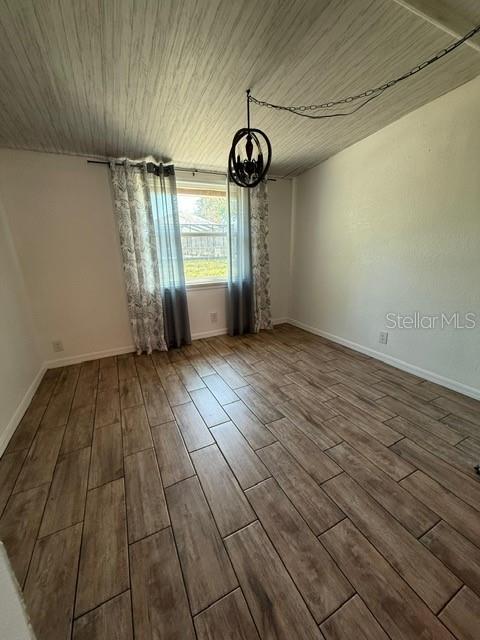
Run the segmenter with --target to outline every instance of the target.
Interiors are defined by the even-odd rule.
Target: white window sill
[[[187,291],[190,290],[213,289],[220,288],[227,288],[227,281],[207,281],[205,282],[191,283],[187,283],[186,286]]]

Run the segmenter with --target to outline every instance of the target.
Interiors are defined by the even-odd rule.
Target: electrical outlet
[[[54,340],[56,341],[52,341],[52,348],[54,352],[60,352],[64,350],[63,344],[62,341],[58,340]]]
[[[387,344],[388,340],[388,332],[385,332],[383,331],[379,333],[379,343],[382,344]]]
[[[216,311],[214,312],[210,312],[210,321],[213,325],[213,323],[217,323],[218,319],[218,315]]]

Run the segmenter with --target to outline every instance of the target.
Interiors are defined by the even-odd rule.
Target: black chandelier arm
[[[247,93],[247,102],[252,102],[261,107],[266,107],[278,110],[284,110],[296,115],[313,119],[318,119],[351,115],[367,104],[372,100],[380,96],[387,90],[418,73],[454,51],[468,40],[480,32],[480,25],[477,25],[461,38],[401,75],[375,88],[369,89],[358,94],[339,99],[317,104],[294,106],[279,105],[258,99],[251,95],[249,90]],[[340,105],[349,104],[362,99],[366,100],[360,106],[348,112],[317,115],[313,115],[305,112],[312,112],[320,110],[331,109]]]

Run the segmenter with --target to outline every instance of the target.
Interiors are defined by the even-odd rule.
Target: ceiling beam
[[[459,13],[452,4],[446,0],[395,0],[393,1],[445,32],[457,38],[461,37],[476,25],[470,23],[469,20]],[[474,37],[464,43],[478,52],[480,52],[480,40],[478,36]]]

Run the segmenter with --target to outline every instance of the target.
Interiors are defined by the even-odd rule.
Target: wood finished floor
[[[215,337],[169,353],[119,356],[48,371],[0,462],[0,532],[25,597],[38,640],[191,640],[292,640],[479,639],[480,631],[480,478],[472,469],[480,459],[480,402],[476,401],[284,324],[273,331],[241,338]]]

